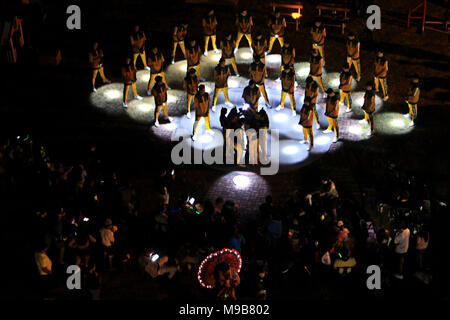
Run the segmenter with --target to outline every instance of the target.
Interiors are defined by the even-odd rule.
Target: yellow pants
[[[188,113],[190,113],[190,109],[192,101],[194,101],[194,99],[195,95],[192,95],[188,93],[188,99],[187,97],[188,103]]]
[[[354,66],[357,76],[357,81],[359,81],[361,72],[360,61],[360,59],[357,59],[355,60],[348,56],[347,57],[347,62],[351,70],[352,65]]]
[[[324,57],[324,46],[322,45],[318,45],[314,43],[312,45],[313,50],[314,49],[318,49],[320,54],[323,59]]]
[[[136,87],[136,82],[134,82],[130,84],[124,84],[123,98],[123,102],[126,104],[127,104],[127,100],[128,92],[131,85],[132,88],[132,92],[133,90],[134,97],[138,96],[137,90]]]
[[[210,130],[209,116],[205,116],[203,117],[196,117],[196,120],[194,124],[194,135],[196,135],[198,131],[198,129],[199,121],[202,119],[200,118],[204,118],[205,122],[205,124],[206,130]]]
[[[173,51],[172,58],[175,59],[176,51],[178,45],[180,47],[185,58],[186,58],[186,54],[184,41],[180,41],[178,42],[173,42]]]
[[[158,76],[161,76],[163,81],[167,87],[168,85],[165,76],[164,72],[161,72],[157,74],[151,74],[150,77],[148,85],[148,91],[152,90],[153,86],[155,82],[155,78]]]
[[[267,105],[270,106],[270,105],[268,97],[264,84],[260,84],[262,85],[257,85],[261,92],[264,98]]]
[[[136,63],[138,55],[140,57],[145,68],[146,67],[147,67],[146,57],[145,50],[141,53],[133,53],[133,62],[135,67],[136,67]]]
[[[98,68],[100,69],[94,69],[93,72],[92,84],[93,88],[95,88],[95,84],[97,75],[99,73],[104,83],[106,80],[106,78],[104,74],[104,70],[103,67]]]
[[[284,39],[285,38],[281,37],[270,36],[269,45],[269,50],[268,48],[269,53],[271,51],[276,40],[278,40],[278,41],[280,45],[280,47],[283,47],[284,43]]]
[[[329,125],[327,130],[334,130],[335,134],[336,139],[337,138],[339,134],[338,120],[336,117],[336,119],[329,117],[328,118]]]
[[[314,139],[312,126],[311,128],[307,128],[303,127],[304,140],[307,141],[309,137],[310,143],[311,148],[314,144]]]
[[[235,58],[226,58],[225,61],[226,63],[230,62],[232,66],[235,73],[238,74],[238,71],[236,63]]]
[[[387,80],[386,78],[382,78],[374,77],[375,90],[378,91],[379,91],[379,84],[381,84],[382,91],[383,97],[386,97],[388,94]]]
[[[347,100],[347,108],[351,110],[352,104],[351,92],[345,92],[342,90],[340,90],[340,103],[345,103],[345,100]]]
[[[368,114],[368,113],[364,111],[364,116],[365,114],[364,120],[366,120],[369,124],[371,132],[373,132],[374,128],[373,119],[373,112],[372,114]]]
[[[216,41],[216,35],[212,35],[210,36],[204,36],[205,46],[205,50],[203,51],[208,51],[209,38],[210,39],[211,37],[212,47],[213,45],[213,50],[217,50]]]
[[[163,110],[163,113],[166,118],[168,118],[167,103],[168,102],[166,102],[161,105],[156,107],[155,110],[155,119],[157,122],[159,117],[159,113],[162,107]]]
[[[228,89],[228,87],[223,87],[225,88],[215,88],[214,95],[213,107],[214,106],[216,106],[217,100],[220,93],[222,90],[224,93],[225,101],[228,102],[229,102]]]
[[[252,47],[252,41],[251,34],[244,34],[240,32],[237,33],[236,48],[240,47],[239,46],[240,42],[244,35],[247,40],[250,48]]]
[[[417,104],[412,104],[408,103],[409,111],[409,113],[411,117],[412,121],[416,121],[415,120],[417,117]]]
[[[316,122],[316,123],[320,125],[318,118],[317,107],[316,109],[316,104],[314,104],[316,103],[312,104],[313,113],[313,117]]]
[[[283,108],[284,108],[285,101],[286,95],[289,95],[290,100],[291,104],[291,109],[295,111],[295,103],[294,94],[288,93],[284,91],[282,91],[281,96],[281,103],[280,103]]]
[[[188,73],[190,69],[195,69],[196,71],[196,75],[197,73],[198,78],[201,78],[201,73],[200,64],[199,64],[195,66],[191,66],[187,68],[189,69],[187,71]]]
[[[321,89],[324,94],[325,92],[324,85],[323,83],[322,76],[316,76],[309,74],[309,76],[310,76],[317,82]]]

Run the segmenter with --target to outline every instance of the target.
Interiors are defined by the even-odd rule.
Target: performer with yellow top
[[[226,63],[230,62],[236,75],[236,76],[240,76],[238,72],[237,66],[236,64],[234,50],[236,46],[236,41],[232,38],[232,34],[231,33],[227,33],[224,39],[220,42],[220,46],[222,53],[222,58],[224,58]]]
[[[198,87],[200,83],[200,82],[196,74],[196,72],[194,68],[193,68],[188,71],[186,76],[184,80],[184,88],[186,89],[187,95],[188,107],[188,111],[186,115],[189,119],[191,118],[190,111],[191,103],[194,99],[195,96],[198,91]]]
[[[280,47],[283,47],[284,41],[285,32],[285,28],[287,27],[286,21],[284,17],[281,17],[281,13],[277,8],[274,15],[270,17],[268,25],[270,30],[270,35],[269,48],[267,54],[270,54],[273,48],[273,46],[276,40],[278,40]]]
[[[223,91],[225,99],[227,105],[232,105],[229,100],[228,91],[228,78],[231,74],[228,66],[225,65],[225,58],[220,58],[219,63],[216,67],[214,71],[215,87],[213,104],[212,111],[215,112],[216,110],[215,105],[216,107],[217,100],[219,95],[221,91]]]
[[[384,102],[385,101],[387,101],[389,97],[388,94],[387,78],[388,66],[388,62],[386,58],[385,59],[384,54],[382,50],[378,50],[377,55],[377,57],[374,64],[374,77],[375,91],[378,92],[380,84],[381,84],[382,93]]]
[[[173,38],[173,46],[172,59],[171,63],[174,64],[175,62],[176,51],[178,46],[180,47],[185,58],[186,58],[185,42],[184,44],[184,42],[187,34],[188,24],[179,24],[174,27],[174,31],[172,36]]]
[[[166,85],[168,90],[169,89],[165,77],[163,69],[164,57],[157,47],[154,47],[148,57],[148,64],[151,70],[150,75],[150,77],[147,90],[147,94],[151,96],[151,90],[153,87],[157,76],[161,76],[162,80]]]
[[[249,47],[252,48],[252,42],[251,31],[252,33],[253,20],[251,16],[249,16],[246,9],[245,9],[240,12],[240,13],[236,19],[236,24],[238,29],[236,43],[235,52],[235,54],[237,50],[241,41],[244,36],[247,39]]]
[[[123,100],[123,107],[126,108],[128,107],[127,103],[127,99],[129,88],[132,87],[133,92],[135,99],[139,100],[143,100],[143,98],[142,97],[138,95],[136,87],[136,75],[137,71],[134,64],[131,63],[131,59],[130,58],[126,58],[125,64],[122,68],[122,74],[124,83]]]
[[[316,129],[320,129],[320,124],[318,119],[318,115],[316,106],[317,100],[319,93],[319,87],[316,81],[310,76],[308,76],[306,80],[305,93],[305,100],[308,96],[310,99],[310,105],[313,111],[314,121],[315,119],[316,125]]]
[[[155,102],[155,126],[158,127],[159,123],[158,119],[159,117],[159,113],[162,107],[164,115],[167,120],[172,121],[172,120],[173,119],[168,116],[167,105],[167,87],[165,83],[164,84],[163,79],[161,76],[157,76],[155,80],[156,82],[152,89],[152,95],[154,96]]]
[[[347,102],[347,107],[346,112],[351,112],[352,110],[352,100],[351,93],[352,83],[353,77],[350,71],[350,66],[346,63],[343,68],[343,70],[340,75],[340,83],[339,87],[340,93],[340,103],[345,103],[346,100]]]
[[[270,105],[267,93],[265,87],[266,68],[264,64],[257,58],[256,58],[254,62],[250,65],[250,72],[251,78],[255,83],[261,92],[265,100],[266,105],[270,108]]]
[[[213,50],[218,54],[218,50],[216,44],[216,31],[218,22],[214,13],[214,10],[210,10],[207,16],[202,19],[202,24],[204,37],[205,45],[204,55],[207,56],[208,54],[208,48],[209,40],[211,39]]]
[[[197,134],[199,122],[203,117],[205,121],[206,131],[209,134],[215,134],[210,128],[209,117],[209,107],[211,100],[209,94],[205,91],[205,87],[202,83],[199,87],[194,99],[194,102],[196,114],[196,119],[194,124],[193,135],[192,139],[194,142],[197,138]]]
[[[368,135],[373,135],[374,131],[373,116],[374,111],[375,113],[375,93],[371,82],[366,83],[366,90],[364,96],[364,103],[362,107],[362,109],[364,112],[365,116],[364,121],[368,121],[370,128],[370,134]]]
[[[281,79],[282,90],[281,97],[281,101],[280,105],[275,109],[278,111],[285,108],[284,107],[284,106],[286,95],[289,95],[292,111],[292,116],[295,117],[296,115],[295,106],[294,89],[295,91],[296,76],[295,71],[293,66],[288,67],[290,68],[282,70]]]
[[[406,98],[406,102],[409,108],[409,114],[404,115],[411,118],[410,126],[414,126],[415,125],[415,121],[417,117],[417,105],[420,97],[419,78],[417,75],[414,75],[411,81],[411,85],[408,91]]]
[[[300,119],[299,123],[303,128],[303,129],[304,140],[299,142],[301,143],[308,143],[308,137],[310,141],[310,146],[308,150],[309,151],[313,150],[314,142],[314,138],[313,131],[312,127],[314,119],[314,114],[313,110],[311,106],[311,101],[310,97],[305,97],[304,103],[300,112]]]
[[[205,80],[201,77],[200,62],[201,50],[200,46],[195,39],[191,39],[190,42],[186,52],[187,64],[187,68],[188,72],[191,68],[195,69],[200,81],[204,81]]]
[[[111,83],[111,81],[105,77],[104,73],[103,62],[103,56],[104,58],[103,50],[99,48],[98,42],[94,42],[92,50],[89,53],[89,62],[91,66],[92,70],[92,91],[95,92],[97,91],[95,87],[96,80],[97,76],[98,73],[102,79],[103,83],[106,84]]]
[[[328,118],[329,125],[328,128],[323,132],[326,133],[332,132],[333,128],[334,129],[335,135],[335,139],[334,137],[333,142],[337,142],[339,138],[339,126],[338,122],[339,110],[339,96],[330,88],[325,92],[327,93],[326,104],[326,109],[325,114]]]
[[[357,76],[357,81],[360,81],[361,74],[360,57],[360,43],[358,39],[356,37],[354,33],[349,33],[348,38],[346,45],[347,53],[347,62],[351,68],[352,64],[354,66]]]
[[[326,29],[323,24],[322,21],[317,19],[314,23],[313,27],[311,28],[310,32],[312,39],[312,48],[314,49],[318,49],[322,58],[324,58],[324,45],[326,34]]]
[[[325,93],[324,84],[323,85],[322,74],[322,70],[324,65],[324,61],[322,57],[321,57],[318,49],[312,49],[312,53],[310,59],[310,69],[309,76],[311,76],[319,85],[323,93]]]
[[[295,52],[295,48],[290,45],[290,41],[288,39],[284,39],[284,44],[281,50],[281,71],[282,71],[286,68],[288,68],[294,64],[295,57],[296,53]]]
[[[145,49],[145,42],[147,39],[145,33],[141,31],[139,26],[135,24],[134,29],[134,33],[130,36],[130,40],[132,48],[133,54],[133,63],[135,67],[136,65],[137,57],[139,56],[140,57],[145,69],[150,70],[150,69],[147,65]]]

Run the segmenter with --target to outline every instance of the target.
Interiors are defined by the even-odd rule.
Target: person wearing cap
[[[314,138],[313,131],[312,127],[314,119],[314,113],[311,107],[311,98],[309,97],[305,97],[304,103],[300,112],[300,119],[299,123],[303,128],[303,130],[304,140],[299,143],[308,143],[308,139],[309,137],[310,145],[308,151],[312,151],[314,144]]]
[[[253,80],[249,80],[249,85],[244,88],[242,96],[242,97],[247,105],[248,104],[251,109],[257,110],[258,108],[258,102],[261,95],[261,91]]]
[[[164,84],[163,79],[160,75],[155,78],[155,84],[152,89],[152,95],[154,96],[155,104],[155,126],[158,127],[159,123],[158,119],[159,117],[159,113],[162,107],[165,118],[171,121],[171,119],[168,115],[167,106],[167,87],[165,83]]]
[[[225,59],[221,58],[218,65],[216,66],[214,71],[215,87],[213,103],[212,111],[215,112],[216,110],[215,105],[216,107],[217,100],[219,95],[221,91],[223,91],[225,99],[225,101],[227,105],[231,105],[228,94],[228,78],[231,74],[228,66],[225,65]]]
[[[193,101],[196,94],[197,93],[200,82],[196,74],[196,72],[194,68],[193,68],[188,71],[186,76],[184,80],[184,89],[185,87],[187,93],[188,109],[186,116],[190,119],[191,117],[190,112],[191,102]]]
[[[231,33],[227,33],[224,39],[220,43],[220,47],[222,54],[222,58],[224,58],[226,63],[230,62],[232,66],[236,76],[240,76],[239,75],[236,63],[235,58],[234,50],[236,45],[236,41],[233,38]]]
[[[280,47],[283,47],[284,41],[285,29],[287,26],[286,21],[284,17],[281,17],[281,13],[277,8],[274,15],[269,18],[268,27],[269,25],[270,33],[269,48],[267,54],[270,54],[273,48],[273,46],[276,40],[278,40]]]
[[[329,125],[328,127],[324,132],[324,133],[328,133],[333,131],[334,129],[335,134],[335,138],[334,138],[333,142],[337,142],[339,138],[339,128],[338,124],[339,106],[339,96],[330,88],[325,92],[327,93],[326,104],[326,109],[325,114],[328,118]]]
[[[318,49],[312,49],[312,53],[310,59],[310,69],[309,76],[311,76],[318,84],[323,92],[325,92],[324,86],[322,78],[322,72],[324,64],[324,61],[322,57],[321,57]]]
[[[296,54],[295,52],[295,48],[291,46],[289,39],[285,39],[281,51],[281,70],[282,72],[285,68],[289,68],[292,65],[294,65],[295,56]]]
[[[253,55],[254,62],[258,59],[263,63],[265,64],[265,53],[267,49],[267,40],[263,38],[263,37],[262,33],[258,33],[252,43]]]
[[[410,126],[414,126],[415,125],[415,121],[417,117],[417,106],[420,96],[419,77],[415,75],[412,79],[410,87],[407,94],[405,102],[407,103],[409,109],[409,113],[404,116],[408,117],[409,116],[411,120],[410,125]]]
[[[249,47],[252,48],[252,39],[251,35],[253,23],[253,20],[251,16],[249,16],[246,9],[245,9],[240,12],[236,19],[236,24],[238,29],[236,41],[235,52],[236,52],[243,37],[244,37],[244,35],[248,42]]]
[[[200,62],[201,50],[200,46],[195,39],[191,39],[189,43],[189,47],[188,47],[186,52],[187,64],[187,70],[194,68],[200,80],[203,81],[202,77],[201,79]]]
[[[361,70],[360,63],[360,43],[359,41],[353,33],[349,33],[346,45],[347,55],[347,62],[351,68],[352,64],[354,66],[357,76],[357,81],[360,81]]]
[[[340,75],[340,83],[339,87],[340,93],[340,103],[345,103],[346,100],[347,102],[347,107],[346,112],[350,112],[352,107],[352,102],[351,93],[352,83],[353,77],[350,71],[350,66],[346,63],[343,68],[343,70]]]
[[[174,27],[174,31],[172,36],[173,40],[173,44],[172,61],[171,63],[174,65],[177,48],[179,46],[185,58],[186,58],[186,53],[184,40],[185,40],[187,34],[188,24],[178,24]]]
[[[138,55],[140,57],[145,69],[150,70],[150,69],[147,65],[145,49],[145,42],[147,39],[145,34],[140,28],[137,24],[134,27],[134,33],[130,36],[130,40],[132,48],[133,54],[133,63],[136,68],[136,63]]]
[[[147,90],[148,95],[151,95],[151,89],[153,88],[155,81],[156,77],[159,76],[161,77],[163,82],[167,85],[167,81],[166,81],[163,69],[164,57],[157,47],[154,47],[151,52],[148,56],[148,66],[149,64],[151,70],[150,73],[150,77]]]
[[[111,81],[105,77],[104,73],[103,60],[104,57],[103,50],[99,48],[99,46],[98,42],[94,42],[92,49],[89,53],[89,62],[91,66],[92,70],[92,91],[95,92],[97,91],[95,85],[97,76],[99,73],[102,80],[105,85],[106,84],[111,83]]]
[[[218,54],[218,50],[216,44],[216,33],[217,25],[218,23],[213,9],[211,9],[208,13],[208,15],[202,19],[202,24],[204,37],[205,45],[204,55],[207,56],[208,54],[208,48],[209,40],[211,39],[213,50]]]
[[[373,118],[373,114],[375,111],[375,93],[371,82],[366,83],[366,90],[364,96],[364,103],[362,107],[363,112],[364,110],[365,118],[361,121],[365,121],[369,123],[370,129],[370,134],[368,135],[372,135],[374,132]]]
[[[125,64],[122,68],[122,74],[124,83],[123,100],[123,107],[127,109],[128,92],[130,87],[132,87],[133,95],[134,93],[134,98],[138,100],[142,100],[143,98],[142,97],[138,95],[136,87],[136,80],[137,82],[136,75],[137,71],[134,64],[132,63],[130,58],[126,58]]]
[[[267,93],[265,87],[266,68],[264,64],[257,58],[256,58],[254,62],[250,65],[250,72],[251,78],[255,83],[261,92],[265,100],[267,107],[270,107],[270,105]]]
[[[206,131],[209,134],[213,134],[213,132],[210,128],[209,117],[209,108],[211,101],[209,94],[205,90],[204,84],[200,85],[196,94],[194,98],[194,102],[196,114],[196,119],[194,125],[193,131],[193,135],[192,139],[195,141],[197,138],[197,134],[199,122],[203,117],[205,121]]]
[[[318,49],[320,53],[320,54],[324,59],[324,45],[326,34],[326,29],[323,24],[322,21],[317,19],[318,20],[315,20],[314,24],[311,29],[310,32],[312,39],[312,48],[314,49]]]
[[[280,105],[275,109],[278,111],[285,108],[284,107],[286,95],[288,95],[290,99],[291,106],[292,112],[292,116],[295,117],[296,115],[295,106],[294,89],[295,91],[296,76],[295,71],[293,65],[288,68],[283,70],[281,74],[281,86],[282,84],[281,100]]]
[[[379,50],[377,53],[377,56],[375,60],[374,67],[374,77],[375,91],[377,92],[379,91],[379,87],[381,84],[382,93],[384,102],[385,101],[387,101],[389,97],[388,94],[387,78],[388,66],[388,62],[384,55],[383,51]]]
[[[110,218],[106,218],[103,226],[100,230],[100,235],[102,243],[104,250],[104,254],[105,258],[107,255],[108,259],[109,268],[112,268],[112,263],[114,255],[114,249],[115,239],[114,234],[118,229],[117,227],[113,225],[112,221]]]

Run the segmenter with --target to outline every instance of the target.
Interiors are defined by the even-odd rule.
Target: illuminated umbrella
[[[214,288],[215,284],[214,272],[216,267],[219,263],[226,263],[229,267],[231,271],[238,273],[240,272],[242,264],[242,258],[237,250],[225,248],[221,250],[213,253],[204,259],[200,265],[198,273],[198,280],[203,287],[210,289]]]

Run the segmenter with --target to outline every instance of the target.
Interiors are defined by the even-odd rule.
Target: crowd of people
[[[234,249],[241,253],[243,264],[240,283],[233,296],[240,298],[266,299],[278,297],[277,286],[283,286],[284,292],[296,292],[291,285],[301,281],[309,291],[324,286],[323,280],[330,282],[352,279],[361,285],[366,281],[361,275],[368,265],[378,264],[388,276],[382,279],[391,279],[390,275],[400,280],[410,277],[418,271],[429,271],[428,248],[432,238],[429,227],[431,210],[429,198],[424,191],[421,198],[417,197],[420,184],[405,183],[402,179],[393,178],[400,190],[386,199],[381,192],[378,200],[390,204],[377,207],[379,214],[387,217],[387,223],[367,213],[347,199],[342,199],[334,182],[325,177],[315,190],[305,193],[296,192],[276,201],[269,195],[255,212],[255,219],[243,222],[238,204],[229,199],[218,198],[213,202],[198,195],[194,198],[188,191],[174,194],[175,172],[165,168],[155,179],[152,196],[156,205],[151,214],[146,214],[135,188],[106,165],[94,146],[87,150],[84,159],[75,166],[61,163],[48,156],[46,149],[29,136],[8,140],[0,150],[1,192],[13,198],[25,192],[31,195],[30,201],[23,205],[23,213],[30,219],[22,223],[30,228],[28,240],[33,247],[34,264],[29,273],[35,275],[35,288],[43,298],[55,297],[55,288],[65,288],[66,268],[70,265],[80,266],[82,276],[82,292],[90,299],[100,299],[103,275],[113,272],[122,273],[140,271],[149,280],[164,276],[176,283],[181,276],[191,275],[195,287],[195,275],[202,260],[210,253],[223,248]],[[386,179],[395,174],[385,172]]]

